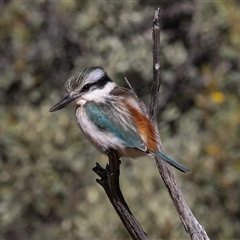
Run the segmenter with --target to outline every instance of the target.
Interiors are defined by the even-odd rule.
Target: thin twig
[[[133,93],[134,93],[135,97],[138,98],[138,97],[134,91],[134,90],[130,83],[126,77],[124,77],[125,82]]]
[[[162,178],[169,192],[171,198],[179,215],[183,225],[186,231],[190,236],[192,240],[207,240],[209,239],[204,229],[199,223],[188,206],[173,174],[170,170],[170,166],[159,158],[155,158],[157,167]],[[158,8],[155,12],[153,24],[153,81],[151,93],[151,100],[149,112],[149,115],[156,127],[157,125],[157,121],[158,99],[158,94],[161,82],[160,55],[160,9]],[[160,149],[162,152],[162,144],[160,139]],[[156,129],[158,131],[157,126]]]
[[[120,162],[117,153],[111,149],[108,154],[109,162],[104,170],[98,163],[93,171],[102,178],[97,180],[97,181],[104,189],[109,199],[129,233],[133,240],[148,239],[146,234],[143,230],[140,225],[131,212],[123,196],[119,186]],[[190,236],[192,240],[207,240],[209,239],[203,227],[199,224],[187,204],[178,185],[174,176],[170,170],[169,165],[159,158],[156,158],[156,163],[160,174],[167,188],[175,206],[186,231]],[[160,9],[157,9],[154,16],[153,27],[153,72],[154,78],[151,93],[151,101],[149,110],[149,114],[157,130],[158,94],[161,82],[160,55]],[[125,79],[130,89],[134,92],[129,82]],[[162,151],[162,144],[160,139],[160,148]]]
[[[140,104],[143,111],[147,114],[148,114],[147,111],[148,113],[146,106],[141,99],[139,99],[133,88],[127,78],[125,76],[124,80],[125,78],[125,82],[128,86],[136,98]]]
[[[151,91],[151,100],[149,110],[149,115],[153,122],[156,127],[157,124],[157,115],[158,109],[159,91],[161,83],[161,75],[160,54],[160,29],[161,31],[159,18],[160,14],[160,8],[158,8],[155,12],[154,16],[153,25],[152,37],[153,41],[153,81]]]

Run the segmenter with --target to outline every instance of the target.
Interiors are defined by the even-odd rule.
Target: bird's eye
[[[82,89],[82,92],[87,92],[90,88],[90,84],[86,84]]]

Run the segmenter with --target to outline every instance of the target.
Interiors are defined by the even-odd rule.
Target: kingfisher
[[[118,86],[108,75],[102,67],[91,67],[76,73],[66,81],[65,88],[68,95],[52,107],[49,111],[54,112],[64,108],[71,102],[75,103],[76,107],[75,115],[77,120],[78,125],[86,137],[98,151],[104,154],[108,153],[110,149],[117,151],[119,157],[123,157],[136,158],[148,155],[152,157],[159,157],[182,172],[190,172],[190,170],[172,159],[160,151],[160,137],[156,130],[147,113],[145,107],[132,90]]]

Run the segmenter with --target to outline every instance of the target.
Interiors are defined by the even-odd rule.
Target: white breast
[[[88,117],[84,108],[84,104],[76,109],[76,116],[79,128],[80,128],[86,137],[93,145],[98,151],[104,154],[105,154],[107,149],[114,149],[118,151],[119,157],[124,156],[132,158],[144,156],[146,153],[143,152],[139,150],[132,148],[126,147],[121,140],[111,133],[106,131],[101,131],[95,124],[90,121]]]
[[[119,148],[123,148],[123,147],[120,140],[112,134],[110,132],[102,131],[93,123],[90,121],[83,106],[77,108],[76,112],[76,116],[78,124],[80,128],[83,132],[87,138],[101,153],[105,153],[106,150],[110,148],[116,149]]]

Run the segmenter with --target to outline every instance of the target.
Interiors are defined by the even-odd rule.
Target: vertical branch
[[[178,213],[184,227],[186,231],[190,236],[192,240],[207,240],[209,239],[204,229],[199,223],[188,206],[186,202],[174,176],[170,169],[169,165],[164,161],[156,157],[155,160],[160,174],[168,190],[169,194]],[[158,98],[158,94],[161,82],[160,56],[160,9],[158,8],[155,12],[153,23],[153,76],[153,81],[151,93],[151,100],[149,112],[149,115],[155,125],[157,132],[157,120]],[[162,144],[160,139],[160,150],[162,150]]]
[[[110,150],[108,154],[109,162],[104,170],[98,163],[93,171],[102,178],[97,180],[97,181],[104,189],[111,203],[131,236],[135,240],[148,240],[146,233],[143,230],[140,225],[131,212],[123,196],[119,186],[120,162],[117,154],[114,150]],[[155,158],[157,167],[162,178],[169,192],[171,198],[178,213],[184,227],[186,231],[190,236],[192,240],[209,240],[204,228],[200,225],[188,206],[174,176],[170,170],[169,164],[159,158]],[[153,75],[154,77],[151,92],[151,99],[149,111],[149,115],[153,122],[157,131],[158,131],[157,126],[158,98],[158,94],[161,82],[160,55],[160,9],[157,9],[154,16],[153,27]],[[162,144],[160,139],[160,148],[162,151]],[[126,81],[131,89],[131,87],[127,80]]]
[[[154,16],[153,25],[152,37],[153,41],[153,81],[151,91],[151,100],[149,110],[149,115],[153,122],[156,127],[157,124],[157,115],[158,109],[159,91],[161,83],[161,74],[160,53],[160,33],[161,29],[160,24],[160,8],[158,8],[155,12]]]

